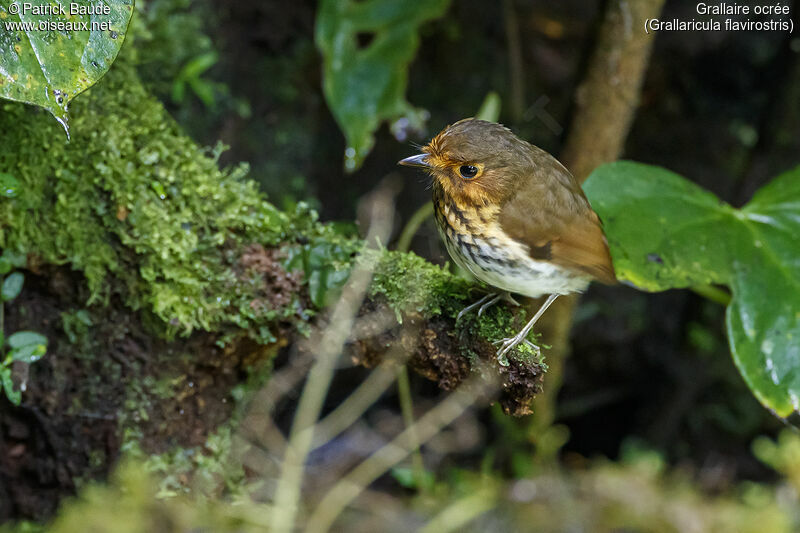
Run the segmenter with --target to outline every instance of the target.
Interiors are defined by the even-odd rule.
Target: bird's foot
[[[501,366],[509,366],[509,363],[507,355],[516,346],[523,342],[528,342],[522,334],[524,332],[521,332],[513,337],[501,339],[492,343],[500,346],[497,351],[497,357],[498,361]]]
[[[507,355],[512,349],[521,344],[525,344],[535,352],[537,356],[541,354],[541,348],[525,338],[526,332],[522,331],[517,335],[510,338],[505,338],[494,342],[495,345],[499,344],[501,345],[497,352],[498,363],[502,366],[509,366],[509,363]]]
[[[528,334],[541,316],[558,296],[558,294],[554,294],[549,296],[539,309],[522,330],[514,337],[502,339],[494,344],[501,344],[497,354],[499,363],[504,366],[509,365],[508,361],[507,354],[516,346],[523,342],[535,347],[535,350],[539,355],[540,351],[539,347],[534,345],[526,340]]]

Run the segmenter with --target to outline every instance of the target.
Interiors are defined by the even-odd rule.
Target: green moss
[[[472,295],[472,289],[482,287],[454,275],[441,267],[432,264],[412,253],[401,253],[382,250],[366,252],[370,254],[379,254],[376,260],[376,267],[370,291],[371,296],[383,296],[402,322],[402,313],[415,312],[428,319],[439,315],[454,318],[471,302],[470,297],[477,299],[481,295]],[[508,306],[500,304],[492,307],[480,317],[475,312],[464,315],[456,323],[456,334],[460,336],[479,337],[493,342],[515,335],[521,326],[517,319],[524,318],[524,312],[521,308],[516,316]],[[509,353],[512,359],[527,362],[534,362],[544,366],[544,359],[538,346],[521,344]],[[462,355],[472,360],[477,356],[467,345],[462,345]]]
[[[223,341],[244,332],[265,344],[276,340],[275,324],[289,322],[302,331],[312,313],[300,304],[300,294],[278,306],[258,292],[263,277],[247,275],[239,263],[244,247],[253,243],[286,249],[285,268],[303,270],[306,292],[314,307],[321,308],[334,298],[347,279],[353,259],[364,244],[330,225],[320,224],[311,210],[301,204],[291,214],[275,208],[246,176],[246,164],[220,171],[217,163],[222,148],[202,149],[182,133],[160,104],[142,85],[133,66],[133,51],[124,52],[100,83],[76,100],[71,109],[73,140],[67,142],[58,124],[40,110],[15,103],[1,103],[0,126],[12,132],[0,152],[0,171],[13,175],[21,184],[19,198],[0,204],[0,246],[32,254],[42,262],[69,266],[85,275],[91,302],[104,303],[117,296],[130,308],[141,311],[143,319],[161,334],[189,333],[198,329],[219,333]],[[468,303],[470,284],[415,255],[381,251],[371,295],[383,295],[399,315],[411,311],[430,317],[441,315],[453,317]],[[511,334],[509,314],[500,312],[478,319],[476,332],[493,341]],[[66,332],[77,339],[83,327],[77,318],[65,317]]]
[[[75,101],[71,110],[73,139],[67,143],[58,124],[40,110],[14,103],[3,103],[0,124],[12,132],[0,153],[0,171],[11,173],[22,184],[18,199],[0,204],[0,246],[33,254],[46,263],[67,265],[83,273],[90,290],[90,301],[106,302],[117,295],[132,309],[141,310],[147,322],[159,332],[187,334],[198,328],[223,334],[223,339],[246,332],[263,343],[277,340],[271,325],[289,321],[302,330],[310,315],[296,300],[277,308],[272,305],[252,305],[259,297],[259,276],[243,276],[238,262],[244,246],[254,243],[286,247],[286,269],[302,269],[309,298],[317,309],[330,302],[347,279],[353,258],[363,245],[358,240],[316,220],[315,214],[302,204],[292,213],[281,212],[269,203],[246,176],[246,165],[220,171],[217,161],[222,148],[202,149],[184,134],[140,82],[125,53],[100,83]],[[414,255],[381,251],[371,295],[383,294],[397,313],[412,311],[430,317],[443,314],[452,318],[467,304],[471,284]],[[501,312],[502,324],[482,318],[478,322],[479,333],[493,340],[508,335],[510,320]],[[79,321],[68,319],[73,336],[81,334]]]
[[[379,254],[370,291],[370,296],[383,295],[390,306],[398,315],[400,321],[403,312],[416,312],[427,318],[443,314],[454,318],[463,306],[462,301],[468,297],[471,284],[466,280],[456,277],[439,266],[431,264],[415,254],[386,251],[372,252]]]
[[[15,103],[3,103],[0,123],[7,134],[0,155],[0,168],[21,181],[21,193],[15,201],[0,203],[0,246],[34,254],[47,263],[66,264],[84,273],[91,292],[91,301],[107,301],[113,295],[120,295],[129,306],[150,312],[173,331],[189,332],[197,328],[213,330],[226,323],[249,327],[255,320],[279,318],[280,310],[262,309],[261,316],[249,306],[252,294],[236,280],[233,271],[239,247],[252,241],[272,246],[283,241],[302,217],[280,212],[264,200],[253,182],[245,179],[246,165],[220,171],[217,160],[222,149],[204,150],[180,132],[159,102],[148,95],[131,66],[121,59],[97,86],[76,100],[71,110],[73,139],[68,143],[58,125],[42,111]]]
[[[154,496],[161,498],[176,496],[180,494],[191,494],[195,497],[217,497],[222,494],[234,497],[244,495],[246,491],[246,479],[243,465],[234,456],[238,449],[234,442],[231,424],[226,424],[210,435],[202,446],[194,447],[176,447],[162,454],[149,454],[140,448],[137,440],[129,435],[125,446],[126,458],[140,463],[142,469],[152,475],[153,479],[158,480],[158,490]]]

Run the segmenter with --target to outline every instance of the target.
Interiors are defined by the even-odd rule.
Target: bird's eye
[[[464,165],[460,167],[459,171],[462,177],[466,179],[471,179],[475,177],[478,173],[478,167],[471,165]]]

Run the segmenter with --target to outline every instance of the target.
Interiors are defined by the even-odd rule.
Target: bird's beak
[[[408,157],[398,162],[399,165],[414,167],[430,168],[430,165],[427,160],[429,154],[424,153]]]

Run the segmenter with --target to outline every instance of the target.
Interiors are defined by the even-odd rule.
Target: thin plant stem
[[[490,391],[497,391],[497,381],[487,382],[486,375],[479,370],[474,377],[462,385],[441,402],[431,409],[409,428],[405,430],[389,443],[379,449],[340,480],[329,490],[316,507],[305,529],[306,533],[323,533],[329,531],[336,519],[347,506],[370,484],[409,455],[412,451],[412,434],[419,445],[424,444],[457,418],[463,414],[466,409],[484,397]]]
[[[411,457],[412,461],[412,467],[418,490],[422,491],[426,490],[424,461],[420,449],[420,445],[414,424],[413,400],[411,395],[410,382],[407,366],[403,365],[397,376],[398,396],[406,429],[409,433],[410,443],[412,447]]]
[[[731,294],[724,290],[712,285],[707,284],[705,285],[698,285],[691,287],[691,290],[697,294],[709,300],[725,306],[730,305],[732,298]]]
[[[520,32],[516,14],[512,0],[503,0],[503,12],[508,54],[510,95],[510,103],[509,107],[514,121],[521,121],[525,107],[524,98],[525,93],[524,72]]]
[[[310,371],[301,395],[281,467],[281,474],[276,488],[271,523],[272,533],[289,533],[294,530],[300,502],[300,496],[306,459],[312,448],[314,430],[332,379],[338,358],[354,324],[356,315],[371,281],[376,259],[372,256],[366,256],[356,266],[332,311],[330,324],[323,332],[316,351],[316,360]],[[370,206],[372,221],[366,242],[382,241],[390,230],[394,213],[391,193],[387,190],[376,195]]]
[[[497,501],[497,491],[493,489],[483,489],[459,499],[446,507],[424,526],[420,529],[418,533],[447,533],[461,529],[470,522],[482,514],[494,508]]]
[[[397,243],[396,250],[401,252],[405,252],[409,250],[413,238],[421,226],[428,218],[432,216],[434,211],[432,202],[426,202],[423,206],[418,209],[411,217],[403,229]]]
[[[339,406],[318,423],[315,432],[315,445],[320,445],[330,441],[335,438],[359,419],[378,399],[396,379],[397,369],[391,369],[389,363],[385,363],[376,368]]]

